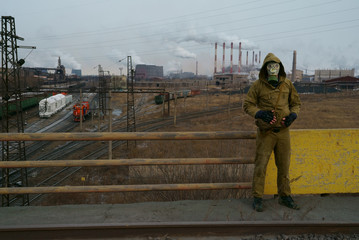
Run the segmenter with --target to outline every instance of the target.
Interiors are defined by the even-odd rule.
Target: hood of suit
[[[260,80],[264,80],[267,82],[268,73],[267,72],[267,64],[270,62],[275,62],[280,64],[280,68],[278,76],[279,77],[279,81],[281,81],[281,79],[286,77],[286,75],[283,64],[282,63],[279,58],[272,53],[268,53],[265,58],[263,62],[263,64],[259,73],[259,78]]]

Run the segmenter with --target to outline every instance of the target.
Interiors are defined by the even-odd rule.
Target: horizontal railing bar
[[[115,185],[93,186],[77,186],[39,187],[30,187],[8,188],[0,188],[0,194],[34,194],[57,193],[93,193],[116,192],[128,192],[151,191],[164,191],[187,190],[207,190],[230,189],[251,189],[252,183],[250,182],[243,182],[239,183],[202,183],[180,184],[157,184],[135,185]]]
[[[102,160],[53,160],[31,161],[0,161],[0,168],[17,168],[40,167],[89,167],[112,166],[130,166],[153,165],[184,165],[207,164],[254,164],[254,159],[232,158],[170,158],[168,159],[124,159]]]
[[[228,139],[255,139],[256,135],[255,131],[220,131],[216,132],[90,132],[82,133],[78,132],[68,133],[0,133],[0,141],[105,141],[128,140],[205,140]]]

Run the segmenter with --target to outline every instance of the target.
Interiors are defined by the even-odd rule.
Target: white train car
[[[66,99],[65,95],[61,94],[58,94],[45,99],[44,99],[39,102],[39,116],[42,118],[48,118],[50,117],[59,111],[63,109],[66,105],[67,100]],[[71,95],[71,99],[72,101],[72,97]]]
[[[66,106],[70,104],[72,101],[72,95],[65,95],[65,102]]]

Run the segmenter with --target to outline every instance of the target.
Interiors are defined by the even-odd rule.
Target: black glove
[[[272,111],[268,111],[260,110],[256,113],[255,117],[256,119],[259,118],[268,123],[269,123],[273,120],[274,116]]]
[[[293,112],[294,113],[290,113],[287,117],[283,118],[281,124],[287,127],[288,127],[292,124],[297,117],[297,114]]]

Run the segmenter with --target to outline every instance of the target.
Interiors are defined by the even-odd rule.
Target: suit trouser
[[[277,169],[277,182],[278,194],[281,196],[287,196],[291,194],[289,176],[290,157],[291,153],[290,146],[290,139],[289,128],[285,128],[280,131],[276,133],[272,131],[266,132],[261,131],[257,130],[256,145],[256,150],[255,165],[253,179],[252,192],[254,197],[262,198],[264,190],[265,180],[267,165],[272,152],[274,150],[275,162]]]

